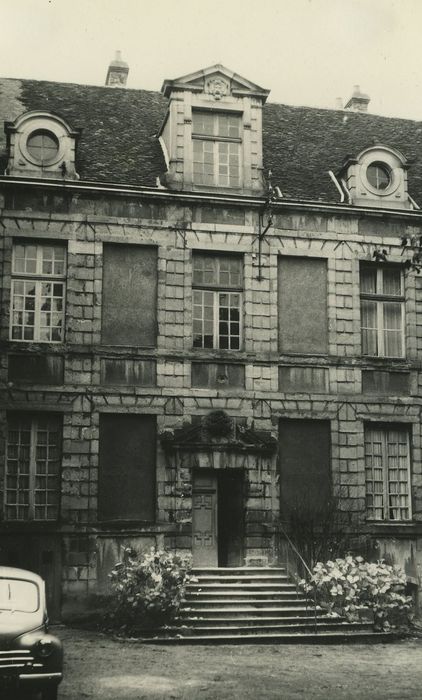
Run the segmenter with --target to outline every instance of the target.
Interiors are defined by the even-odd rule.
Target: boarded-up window
[[[288,520],[291,516],[306,518],[323,516],[330,504],[331,492],[330,446],[330,422],[322,420],[292,419],[281,419],[279,427],[280,479],[281,501],[282,516]]]
[[[26,355],[9,355],[8,370],[8,380],[17,384],[25,383],[32,384],[46,384],[51,385],[63,383],[63,376],[64,364],[63,357],[59,355]]]
[[[194,362],[192,365],[192,387],[201,387],[213,389],[220,389],[237,387],[244,388],[244,366],[237,364],[203,363]]]
[[[132,520],[153,521],[155,517],[156,432],[156,420],[154,416],[103,414],[100,418],[100,450],[98,507],[100,520]]]
[[[311,258],[287,257],[280,257],[278,275],[278,311],[279,333],[279,348],[281,352],[308,353],[326,353],[328,349],[327,308],[327,267],[326,260]]]
[[[156,342],[157,328],[157,249],[152,247],[129,245],[104,245],[104,255],[102,328],[102,343],[118,345],[154,346]]]
[[[101,383],[109,385],[116,385],[155,386],[156,382],[156,362],[152,360],[134,360],[130,359],[101,359]]]
[[[302,366],[294,366],[290,367],[279,367],[279,390],[283,392],[290,392],[325,393],[328,389],[328,369],[324,368],[310,366],[306,367]]]
[[[365,393],[389,395],[407,395],[410,391],[410,372],[403,372],[375,370],[362,370],[362,392]]]

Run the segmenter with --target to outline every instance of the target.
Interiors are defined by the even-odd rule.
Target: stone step
[[[209,572],[215,575],[222,575],[235,573],[236,574],[255,574],[280,573],[286,574],[286,567],[248,567],[244,566],[242,567],[194,567],[191,571],[195,574],[201,574]]]
[[[296,613],[300,615],[313,616],[314,612],[313,608],[304,606],[276,606],[267,606],[260,607],[242,605],[234,606],[220,607],[215,606],[209,607],[199,607],[191,606],[191,608],[182,608],[179,615],[182,618],[186,616],[190,617],[199,616],[203,617],[214,616],[224,617],[243,616],[253,617],[260,616],[267,614],[278,617],[291,616]]]
[[[249,574],[237,575],[233,573],[224,575],[216,575],[211,573],[198,575],[193,572],[192,575],[197,581],[202,583],[205,582],[248,582],[246,581],[255,582],[291,582],[287,574]]]
[[[217,627],[210,626],[206,624],[201,625],[172,627],[165,631],[171,634],[179,634],[183,636],[198,635],[210,636],[221,635],[265,634],[279,632],[298,632],[341,631],[372,631],[372,626],[368,623],[357,624],[332,619],[329,621],[319,621],[315,624],[311,619],[303,623],[293,622],[280,624],[261,624],[256,626],[244,625],[232,626],[228,629],[224,624]]]
[[[207,607],[217,606],[220,607],[227,605],[248,605],[254,607],[259,607],[263,605],[275,605],[298,606],[311,607],[305,598],[300,598],[275,594],[271,595],[267,594],[256,594],[238,595],[230,594],[230,596],[221,596],[207,597],[206,595],[200,596],[192,596],[186,599],[183,607],[194,608],[198,606]]]
[[[143,638],[144,642],[163,644],[223,644],[239,643],[252,644],[262,643],[273,644],[290,644],[294,643],[303,644],[373,643],[383,643],[392,641],[396,638],[392,633],[374,632],[364,630],[330,631],[326,630],[315,633],[302,631],[290,632],[277,632],[258,634],[245,633],[241,635],[231,634],[207,635],[199,635],[191,634],[182,635],[178,632],[174,637],[166,633]]]
[[[221,609],[232,608],[240,606],[247,610],[259,609],[263,607],[269,608],[286,607],[294,607],[300,609],[309,608],[310,604],[305,598],[301,599],[297,598],[285,598],[275,599],[271,597],[263,598],[255,598],[251,597],[246,599],[239,597],[230,596],[230,598],[223,599],[221,598],[212,599],[206,598],[194,599],[190,599],[185,602],[182,609],[196,609],[199,607],[204,609],[211,610],[216,607]]]
[[[240,590],[211,590],[207,589],[203,590],[191,590],[186,591],[185,596],[186,600],[201,599],[207,598],[211,600],[222,599],[233,599],[238,598],[242,599],[263,598],[277,599],[276,598],[284,599],[307,600],[302,594],[297,593],[295,589],[281,590],[283,589],[265,590],[263,591],[258,589],[248,590],[238,589]]]
[[[285,581],[279,582],[275,581],[270,583],[266,581],[246,582],[239,580],[235,582],[227,582],[223,581],[219,582],[209,582],[200,580],[196,583],[191,583],[187,584],[186,589],[188,591],[196,591],[200,590],[213,591],[220,591],[224,590],[231,591],[246,590],[244,591],[255,590],[274,591],[283,590],[296,591],[297,587],[292,583]]]
[[[254,627],[290,624],[313,624],[315,617],[312,610],[310,614],[306,615],[282,616],[259,616],[253,617],[249,616],[221,617],[204,616],[199,617],[189,616],[180,620],[181,625],[185,627],[195,627],[204,625],[211,627],[221,628],[223,623],[225,628],[236,627]],[[324,624],[331,621],[338,622],[343,622],[343,618],[334,618],[320,614],[316,616],[318,623]]]

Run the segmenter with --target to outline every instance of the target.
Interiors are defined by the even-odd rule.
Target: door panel
[[[193,498],[192,534],[193,536],[193,561],[195,566],[218,566],[217,527],[217,480],[215,475],[205,474],[194,475]]]
[[[218,557],[220,566],[236,567],[243,565],[244,512],[243,511],[243,479],[244,475],[242,471],[234,469],[230,469],[219,474],[218,487]]]

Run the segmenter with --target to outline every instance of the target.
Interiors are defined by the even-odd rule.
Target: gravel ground
[[[417,700],[422,697],[422,638],[378,645],[263,645],[185,646],[147,645],[129,641],[116,641],[100,633],[58,626],[54,631],[64,641],[65,655],[65,677],[60,690],[60,700],[82,700],[86,698],[102,700],[165,699],[180,698],[184,700],[222,700],[226,698],[248,700],[276,699],[337,700]]]

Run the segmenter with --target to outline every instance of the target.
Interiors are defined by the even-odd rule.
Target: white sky
[[[336,97],[349,98],[355,83],[371,96],[370,112],[422,120],[422,0],[0,0],[1,39],[0,44],[0,75],[4,77],[29,78],[102,85],[107,67],[116,49],[120,49],[130,67],[128,87],[159,90],[164,79],[177,77],[218,62],[271,91],[269,100],[289,104],[335,108]]]

